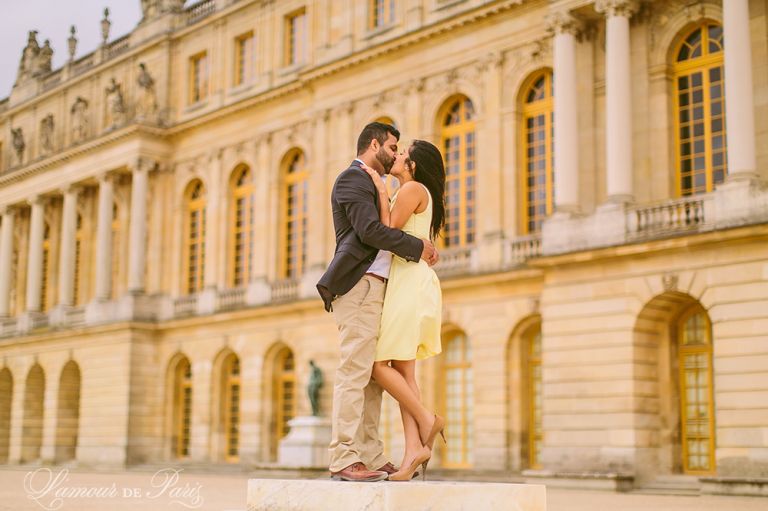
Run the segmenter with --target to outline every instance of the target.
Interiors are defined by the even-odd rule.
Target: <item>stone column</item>
[[[325,193],[324,185],[328,165],[326,157],[328,145],[327,129],[330,113],[327,109],[316,114],[313,124],[314,130],[312,156],[309,168],[308,187],[308,202],[307,263],[302,278],[299,292],[302,297],[317,297],[316,284],[324,272],[327,263],[326,258],[328,254],[326,247],[326,228],[328,221],[328,197]]]
[[[26,308],[26,312],[39,312],[41,307],[42,264],[44,227],[44,199],[39,195],[28,201],[31,207],[31,215],[29,235],[29,246],[27,275]]]
[[[268,303],[271,297],[271,288],[268,278],[268,263],[270,247],[267,233],[271,222],[269,216],[270,212],[263,208],[259,212],[254,219],[254,232],[259,233],[256,237],[251,255],[251,272],[246,294],[246,303],[253,305]],[[252,146],[253,154],[253,160],[256,166],[252,174],[254,189],[255,203],[264,206],[268,204],[269,196],[269,177],[271,170],[269,156],[270,134],[260,136]]]
[[[502,202],[501,125],[502,77],[503,54],[494,52],[489,54],[481,61],[480,66],[485,101],[485,105],[481,120],[478,124],[477,143],[477,161],[482,164],[478,171],[476,204],[477,223],[479,247],[476,255],[472,260],[475,269],[492,270],[498,268],[502,265],[504,237],[502,230]]]
[[[62,191],[64,196],[61,229],[61,241],[59,265],[59,305],[64,306],[74,306],[74,288],[76,248],[77,212],[77,203],[79,187],[71,184]]]
[[[754,107],[754,96],[752,74],[752,57],[750,37],[749,8],[749,0],[723,0],[723,9],[725,49],[725,100],[727,132],[727,154],[729,179],[751,179],[756,177],[756,154]]]
[[[422,132],[421,126],[422,104],[422,93],[424,89],[424,80],[420,78],[418,79],[412,79],[404,85],[403,90],[406,100],[405,118],[403,124],[400,128],[404,128],[405,132],[409,133],[411,139],[427,139],[427,134]],[[411,140],[401,140],[403,148],[408,149],[405,144],[409,144]]]
[[[212,314],[218,306],[218,291],[220,283],[220,275],[225,275],[223,264],[220,254],[225,256],[226,252],[220,240],[222,240],[222,222],[226,218],[225,213],[221,211],[222,181],[222,165],[223,149],[213,149],[209,154],[208,162],[210,170],[208,182],[206,184],[205,233],[204,287],[198,294],[197,314]]]
[[[129,257],[128,280],[128,291],[132,294],[142,294],[145,290],[145,280],[147,233],[147,201],[149,168],[154,162],[140,157],[132,171],[132,180],[130,214],[129,231]]]
[[[204,288],[218,288],[218,274],[220,261],[218,260],[220,227],[219,222],[219,212],[221,189],[220,182],[221,178],[222,152],[219,148],[209,155],[210,178],[206,184],[207,192],[207,197],[205,215],[205,255]]]
[[[555,199],[555,212],[568,214],[578,211],[579,154],[578,137],[579,139],[577,113],[578,107],[575,46],[577,36],[580,31],[581,23],[566,11],[556,11],[547,16],[548,30],[554,33],[554,70],[553,74],[555,95],[554,102],[554,119]]]
[[[96,258],[96,289],[95,300],[100,301],[106,301],[111,298],[112,288],[112,243],[113,199],[113,180],[109,174],[104,173],[99,178],[98,214],[97,221]]]
[[[2,224],[0,228],[0,317],[7,317],[10,312],[10,300],[11,280],[14,276],[12,275],[11,270],[13,255],[13,234],[15,215],[15,211],[11,208],[7,206],[2,210]]]
[[[607,198],[609,202],[618,203],[633,202],[632,144],[632,130],[630,44],[630,18],[637,10],[637,0],[599,0],[595,8],[606,16],[606,61],[605,65],[606,79],[606,154]]]

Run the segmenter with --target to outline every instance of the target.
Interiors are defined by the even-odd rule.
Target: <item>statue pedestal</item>
[[[311,416],[295,417],[289,422],[290,432],[279,442],[278,453],[278,462],[281,466],[292,467],[328,467],[329,461],[329,453],[328,448],[331,438],[331,424],[329,419]]]

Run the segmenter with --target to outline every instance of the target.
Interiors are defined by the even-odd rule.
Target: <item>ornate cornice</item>
[[[7,171],[0,175],[0,187],[22,180],[40,173],[47,169],[63,163],[73,158],[80,156],[96,149],[136,135],[150,135],[156,138],[165,138],[165,129],[139,125],[131,125],[118,130],[106,133],[99,137],[82,143],[38,161]]]

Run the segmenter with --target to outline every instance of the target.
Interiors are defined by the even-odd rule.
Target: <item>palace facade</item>
[[[311,413],[305,390],[312,360],[324,371],[320,415],[329,416],[338,340],[332,317],[324,312],[314,287],[335,248],[328,198],[336,175],[352,161],[357,133],[370,120],[387,120],[403,131],[402,148],[417,137],[440,145],[447,168],[447,223],[438,266],[444,290],[443,353],[418,367],[425,402],[446,416],[448,443],[435,454],[445,471],[488,471],[536,479],[628,488],[678,481],[698,491],[767,493],[768,483],[768,0],[206,0],[185,6],[183,0],[143,1],[143,20],[125,37],[109,39],[110,19],[102,21],[103,43],[96,51],[78,57],[76,31],[70,38],[66,65],[51,69],[52,48],[30,33],[12,92],[0,106],[0,463],[120,466],[147,463],[272,465],[291,418]],[[379,427],[396,462],[402,445],[398,409],[387,398]]]

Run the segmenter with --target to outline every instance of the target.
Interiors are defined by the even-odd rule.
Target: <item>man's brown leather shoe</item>
[[[398,470],[391,462],[386,462],[388,463],[381,467],[377,470],[380,471],[387,472],[388,476],[394,473]],[[419,476],[419,472],[417,470],[412,477],[415,478]]]
[[[390,462],[388,462],[383,466],[376,470],[382,472],[387,472],[387,474],[391,474],[397,472],[397,468]]]
[[[360,462],[356,462],[349,466],[338,472],[332,472],[331,478],[334,480],[364,482],[372,482],[381,481],[387,479],[388,475],[387,471],[370,471]]]

